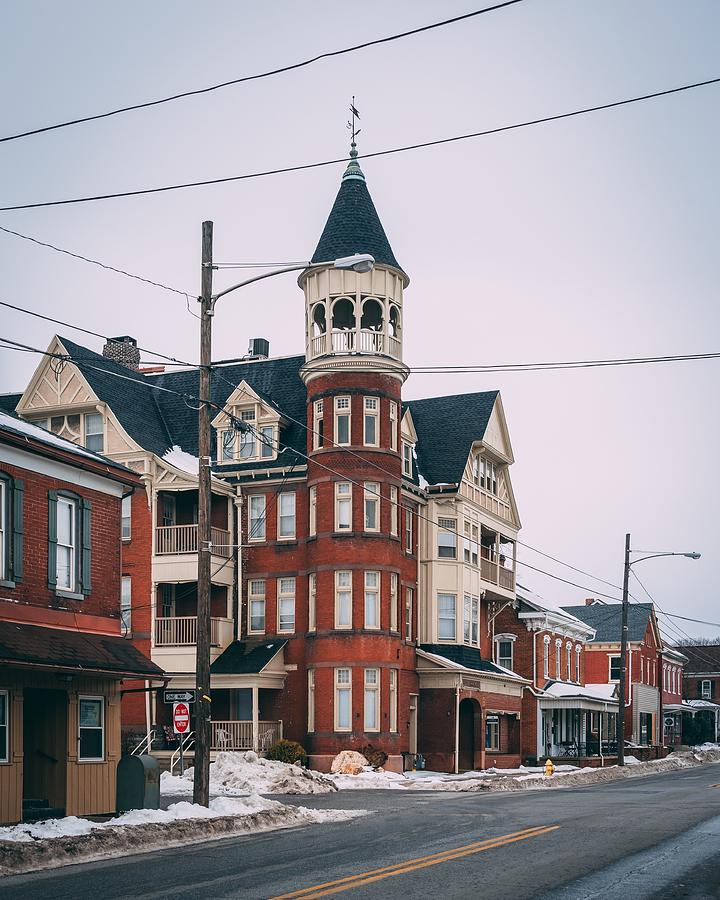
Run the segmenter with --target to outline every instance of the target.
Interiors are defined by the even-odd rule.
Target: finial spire
[[[356,127],[356,120],[360,120],[360,115],[355,105],[355,96],[353,95],[350,106],[351,118],[347,123],[347,127],[351,132],[351,138],[350,161],[344,174],[343,181],[353,179],[365,180],[364,175],[357,161],[358,154],[356,140],[357,135],[362,131]]]

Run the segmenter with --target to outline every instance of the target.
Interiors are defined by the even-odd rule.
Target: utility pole
[[[197,600],[195,745],[193,802],[207,807],[209,803],[209,783],[211,716],[210,691],[210,652],[211,630],[210,600],[211,562],[211,445],[210,423],[211,341],[213,308],[212,289],[213,222],[205,221],[202,225],[202,245],[200,349],[198,435],[199,465],[198,494],[198,555]]]
[[[625,762],[624,745],[626,702],[626,695],[628,683],[627,674],[628,626],[628,600],[630,565],[630,534],[626,534],[625,545],[624,570],[622,602],[622,615],[619,689],[617,735],[618,761],[618,766],[624,766]]]

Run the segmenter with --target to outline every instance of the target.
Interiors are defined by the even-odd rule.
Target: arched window
[[[341,297],[334,302],[332,310],[332,326],[333,330],[351,330],[356,328],[356,321],[355,310],[353,301],[346,297]]]
[[[389,332],[391,337],[398,339],[400,338],[401,323],[400,320],[400,310],[396,305],[392,304],[390,306],[389,321]]]
[[[317,337],[326,333],[327,325],[326,319],[325,304],[321,302],[314,305],[312,309],[312,322],[313,336]]]
[[[383,312],[381,304],[374,298],[369,298],[364,301],[362,306],[361,329],[370,331],[381,332],[383,328]]]

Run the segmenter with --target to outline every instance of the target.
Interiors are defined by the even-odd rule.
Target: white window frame
[[[712,700],[712,679],[701,679],[701,699]]]
[[[550,664],[549,659],[550,637],[546,635],[543,641],[543,675],[544,679],[549,680]]]
[[[581,682],[581,655],[582,649],[581,645],[575,645],[575,682],[579,685]]]
[[[317,581],[317,577],[316,573],[309,573],[308,578],[308,631],[312,632],[316,631],[316,613]]]
[[[381,626],[380,616],[381,614],[381,605],[380,601],[381,591],[381,575],[380,571],[364,571],[364,602],[363,606],[364,620],[364,626],[366,629],[379,630]],[[371,615],[367,615],[370,611]]]
[[[408,642],[412,642],[413,638],[413,618],[414,596],[414,589],[411,587],[406,587],[405,592],[405,640]]]
[[[571,642],[566,642],[566,679],[568,682],[572,682],[572,646]]]
[[[495,663],[514,672],[514,645],[515,647],[516,636],[511,634],[502,634],[494,636],[495,652]],[[510,664],[506,665],[501,659],[508,659],[505,656],[501,657],[500,652],[500,643],[508,643],[510,646]]]
[[[437,597],[437,616],[438,642],[449,642],[454,643],[457,638],[457,594],[449,592],[438,592]],[[445,623],[445,630],[449,633],[443,634],[443,623]],[[448,623],[451,623],[451,630]]]
[[[380,447],[380,398],[375,396],[367,396],[363,398],[363,440],[364,446],[375,447]],[[374,433],[374,440],[368,440],[368,426],[370,426]]]
[[[562,681],[562,642],[560,639],[556,639],[555,644],[556,651],[555,670],[555,681]]]
[[[78,535],[79,515],[78,502],[73,498],[58,496],[56,506],[56,532],[57,536],[56,553],[56,590],[68,593],[75,593],[79,591],[78,542]],[[71,509],[70,544],[63,544],[60,539],[60,515],[62,509]],[[60,571],[60,547],[69,550],[69,583],[61,582]]]
[[[350,396],[335,396],[334,403],[334,446],[350,446],[352,443],[352,401]],[[347,440],[339,441],[339,426],[340,420],[345,418],[347,419]]]
[[[105,697],[100,695],[79,694],[78,697],[78,704],[77,708],[78,712],[78,762],[105,762],[106,743],[105,724],[106,720],[105,713]],[[85,757],[81,755],[82,739],[82,730],[86,730],[101,731],[102,745],[101,755],[97,757]],[[100,718],[101,724],[99,727],[95,726],[81,726],[81,709],[83,701],[92,701],[99,702],[101,714]]]
[[[351,570],[339,570],[335,572],[335,621],[334,626],[336,630],[347,630],[352,629],[353,623],[353,574]],[[344,610],[344,604],[348,604]]]
[[[397,537],[398,535],[399,502],[398,497],[398,488],[394,485],[390,485],[389,489],[390,511],[390,535]]]
[[[413,517],[413,511],[409,506],[405,506],[405,524],[404,534],[405,536],[404,543],[406,555],[412,555],[414,550]]]
[[[258,437],[256,432],[257,414],[254,404],[252,407],[248,407],[238,410],[236,414],[238,418],[248,426],[247,431],[242,431],[238,430],[237,449],[237,462],[248,462],[258,457]]]
[[[465,593],[463,597],[463,629],[462,633],[463,637],[463,643],[471,644],[472,630],[472,598],[470,594]]]
[[[120,616],[121,628],[123,635],[131,634],[132,630],[132,576],[121,576]]]
[[[353,486],[351,482],[337,481],[335,484],[334,490],[335,494],[335,532],[348,533],[352,532],[353,524],[353,506],[352,502]],[[343,517],[341,513],[346,504],[349,514],[347,517],[347,524],[342,524]]]
[[[123,541],[130,541],[132,537],[132,494],[128,494],[122,497],[121,506],[121,537]],[[0,497],[2,496],[0,490]]]
[[[500,722],[499,715],[492,714],[486,718],[485,725],[484,745],[486,750],[498,752],[500,744],[500,732],[499,728]]]
[[[474,646],[479,646],[480,618],[480,602],[478,597],[474,596],[471,599],[471,644]]]
[[[398,572],[390,572],[390,628],[391,632],[398,633],[399,629],[398,588],[399,580]]]
[[[402,474],[408,478],[412,478],[412,458],[413,444],[404,440],[402,443]]]
[[[307,726],[307,731],[312,734],[315,730],[315,669],[309,668],[307,672],[308,685],[307,686],[308,691],[307,698],[308,713]]]
[[[277,533],[279,541],[286,540],[294,540],[296,536],[296,491],[280,493],[278,497],[278,512]],[[283,520],[292,520],[292,533],[283,530]],[[284,508],[285,503],[289,503],[292,507],[291,511],[285,511]]]
[[[446,559],[457,560],[457,519],[442,517],[438,517],[437,545],[437,555],[438,559]]]
[[[248,501],[248,541],[253,542],[261,542],[266,540],[267,498],[265,494],[250,494]]]
[[[619,683],[619,676],[622,668],[621,661],[621,655],[608,655],[608,683]],[[613,660],[618,660],[618,678],[612,678],[612,664]]]
[[[364,691],[363,716],[364,732],[369,733],[375,733],[380,731],[380,690],[381,670],[377,668],[364,669]]]
[[[294,633],[296,626],[296,581],[295,577],[283,577],[277,579],[278,596],[277,597],[277,633]],[[290,628],[288,624],[289,615],[285,614],[285,620],[286,624],[283,627],[283,618],[282,611],[283,603],[288,604],[292,601],[292,625]],[[290,584],[292,588],[290,591]]]
[[[248,579],[248,634],[264,634],[266,630],[266,614],[267,610],[266,597],[266,579]],[[253,619],[258,619],[262,618],[262,627],[260,628],[253,625]],[[257,612],[253,613],[253,607],[257,608],[260,607],[262,611],[261,615]]]
[[[85,448],[93,452],[101,454],[105,453],[105,427],[104,416],[98,412],[84,413],[83,420],[83,441]],[[88,425],[91,420],[99,420],[100,430],[88,431]],[[97,438],[99,435],[101,439],[99,446],[90,446],[88,441],[93,438]]]
[[[397,452],[398,446],[398,404],[394,401],[390,401],[389,406],[389,422],[390,436],[389,445],[391,450]]]
[[[390,733],[398,733],[398,669],[388,669],[389,683],[389,729]]]
[[[343,667],[334,669],[334,732],[351,732],[352,728],[352,669],[348,667]],[[347,699],[347,723],[341,723],[340,712],[340,699],[344,695]],[[344,678],[347,672],[347,680]]]
[[[314,537],[317,533],[317,486],[314,485],[309,488],[308,503],[309,513],[309,535]]]
[[[313,450],[321,449],[324,445],[324,399],[319,399],[314,402],[313,440]]]
[[[364,482],[364,531],[376,533],[380,531],[380,516],[381,512],[380,501],[380,482]],[[374,524],[369,524],[369,513],[373,512]]]
[[[0,717],[0,733],[4,738],[4,742],[0,741],[0,763],[8,763],[10,760],[10,728],[9,724],[10,714],[10,695],[8,690],[0,690],[0,698],[3,702],[0,706],[0,710],[5,714]],[[3,755],[2,749],[3,742],[5,748]]]

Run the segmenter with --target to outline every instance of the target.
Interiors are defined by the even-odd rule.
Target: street
[[[366,809],[370,814],[352,822],[229,839],[7,879],[2,892],[4,900],[52,897],[56,900],[101,896],[105,898],[235,897],[242,898],[312,898],[320,896],[458,898],[544,898],[562,900],[574,898],[717,897],[720,880],[720,766],[712,765],[698,769],[583,788],[533,792],[472,794],[389,791],[348,791],[330,795],[272,798],[309,807]]]

